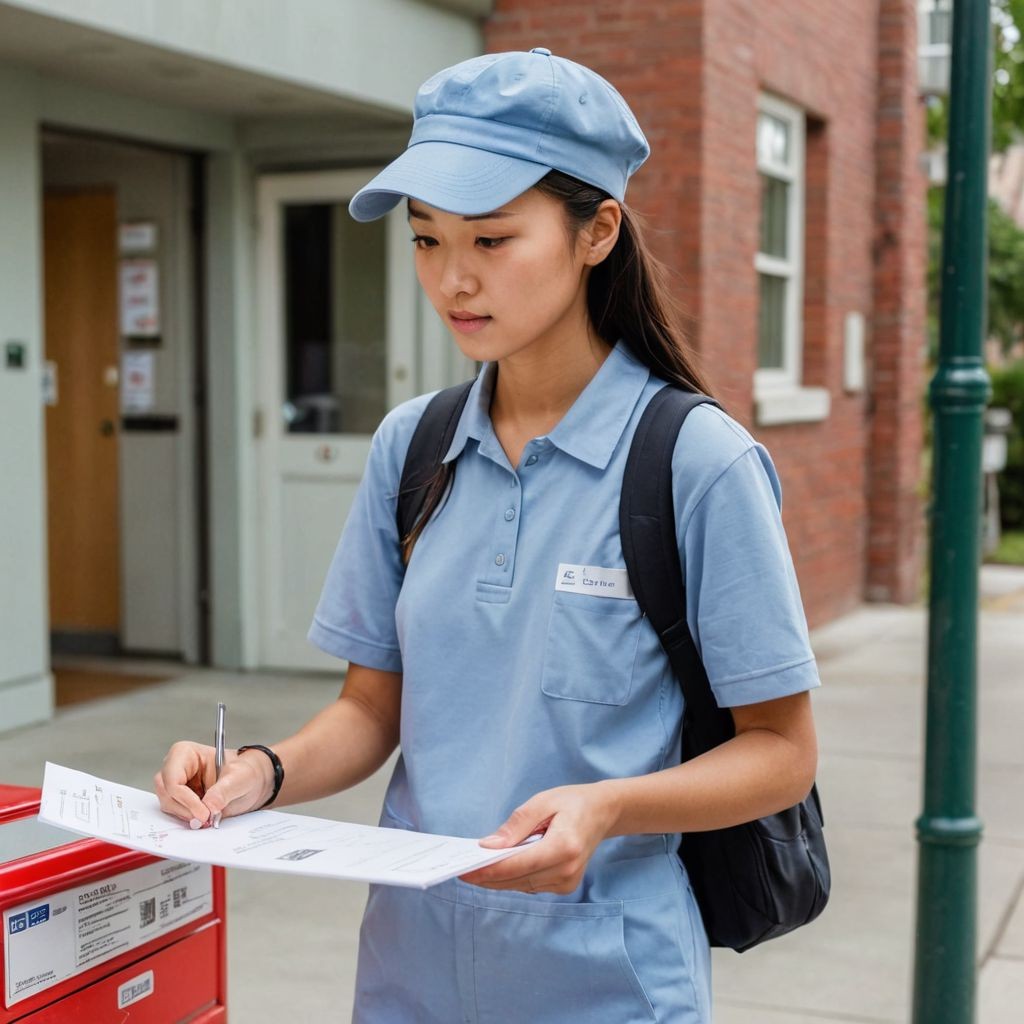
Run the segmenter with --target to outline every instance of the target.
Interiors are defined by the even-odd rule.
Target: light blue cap
[[[487,213],[508,203],[554,169],[601,188],[622,203],[628,179],[649,156],[650,146],[624,99],[607,80],[586,67],[537,46],[531,50],[479,55],[436,73],[420,86],[415,99],[413,128],[407,149],[354,195],[348,209],[356,221],[372,221],[389,212],[407,195],[442,210],[462,215]]]

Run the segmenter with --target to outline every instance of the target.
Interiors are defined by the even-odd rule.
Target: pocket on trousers
[[[487,905],[474,908],[474,967],[477,1002],[481,1024],[507,1024],[512,1021],[551,1024],[571,1020],[579,1024],[647,1024],[657,1018],[625,947],[622,903],[578,903],[549,902],[516,893],[489,897]]]
[[[541,676],[541,691],[550,697],[612,705],[623,705],[629,700],[640,634],[642,615],[634,599],[597,598],[591,595],[555,591],[545,644]]]

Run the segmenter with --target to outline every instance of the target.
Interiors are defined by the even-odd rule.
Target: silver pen
[[[225,717],[226,705],[222,702],[218,702],[215,735],[215,754],[216,780],[219,781],[224,763],[225,733]],[[214,812],[212,818],[212,824],[214,828],[219,828],[221,812]]]

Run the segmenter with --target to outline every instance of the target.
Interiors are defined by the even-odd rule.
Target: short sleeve
[[[430,394],[405,403],[389,413],[373,436],[366,466],[333,556],[307,638],[312,644],[335,656],[378,670],[400,672],[403,668],[395,621],[395,607],[404,576],[396,523],[396,505],[402,466],[413,431]]]
[[[697,472],[688,476],[698,484],[687,492],[686,473],[675,474],[676,464],[687,458],[673,460],[677,510],[682,509],[680,551],[686,581],[688,622],[719,707],[729,707],[765,701],[808,690],[820,685],[795,571],[781,517],[781,486],[768,451],[730,420],[728,434],[723,434],[724,414],[716,411],[717,427],[705,416],[702,430],[709,435]],[[715,450],[714,434],[725,438],[716,457],[706,453]]]

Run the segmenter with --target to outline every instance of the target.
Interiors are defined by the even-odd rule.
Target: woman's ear
[[[581,233],[586,243],[584,262],[590,265],[596,265],[603,261],[614,247],[618,238],[622,214],[621,207],[615,199],[607,199],[601,204],[588,227]]]

